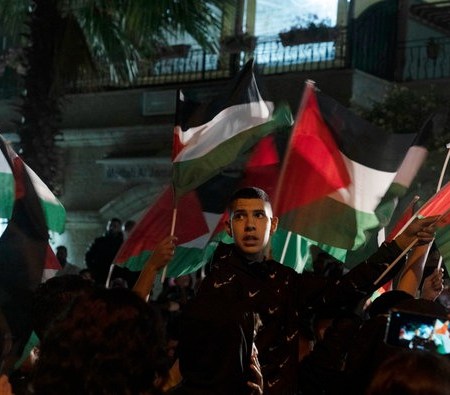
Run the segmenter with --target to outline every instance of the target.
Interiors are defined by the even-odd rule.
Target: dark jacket
[[[262,262],[251,262],[241,256],[234,246],[220,246],[216,254],[209,275],[202,281],[196,300],[209,300],[217,298],[217,294],[223,299],[237,302],[242,306],[259,314],[263,324],[256,337],[256,343],[265,381],[264,394],[295,394],[297,389],[298,349],[299,334],[310,336],[309,321],[312,311],[324,308],[356,305],[362,298],[371,293],[378,287],[373,284],[386,267],[402,252],[394,242],[389,244],[383,244],[376,253],[353,269],[340,280],[331,280],[308,273],[299,274],[292,269],[272,260],[266,260]],[[389,277],[396,275],[398,268],[389,272]]]
[[[107,233],[103,236],[96,238],[87,251],[85,255],[85,262],[88,269],[90,269],[96,283],[104,285],[108,276],[109,270],[114,258],[118,251],[123,241],[123,236],[121,234],[114,236]]]

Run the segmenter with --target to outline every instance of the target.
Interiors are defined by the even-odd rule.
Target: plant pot
[[[247,52],[251,52],[255,49],[256,45],[257,38],[254,36],[246,35],[244,36],[232,36],[226,37],[222,40],[221,44],[224,51],[231,53]]]
[[[292,29],[286,32],[280,32],[279,37],[283,46],[294,46],[302,44],[320,42],[326,42],[335,40],[337,36],[337,29],[334,27],[315,27],[313,28],[304,28]]]
[[[163,46],[159,47],[156,56],[160,59],[182,58],[187,56],[191,47],[191,45],[183,44],[178,44],[180,45]]]

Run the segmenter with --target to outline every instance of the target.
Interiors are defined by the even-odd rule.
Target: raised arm
[[[415,220],[398,236],[391,243],[383,243],[374,254],[344,275],[336,286],[328,287],[326,289],[315,302],[321,304],[328,304],[331,306],[342,306],[352,302],[356,302],[375,291],[379,286],[393,278],[402,269],[405,258],[398,260],[404,250],[411,246],[419,246],[430,243],[433,239],[435,234],[435,223],[437,216]]]
[[[156,246],[154,252],[146,263],[137,280],[132,290],[146,301],[153,287],[154,281],[159,270],[168,264],[168,263],[173,257],[175,249],[176,236],[167,236]]]
[[[404,291],[408,293],[414,297],[416,297],[423,275],[425,264],[427,260],[428,255],[431,244],[426,245],[418,246],[411,251],[408,255],[407,262],[405,267],[400,276],[396,289]]]

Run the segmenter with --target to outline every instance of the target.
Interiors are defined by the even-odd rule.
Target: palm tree
[[[98,71],[101,66],[107,64],[109,76],[112,81],[123,79],[131,81],[136,77],[138,63],[143,57],[151,58],[161,44],[167,43],[167,39],[180,33],[188,33],[205,49],[216,50],[220,26],[221,10],[228,1],[218,0],[10,0],[0,0],[0,25],[3,31],[20,43],[25,61],[25,71],[19,111],[23,119],[17,127],[21,142],[21,153],[25,160],[38,174],[56,195],[62,194],[62,169],[61,156],[55,141],[58,134],[64,93],[68,82],[75,80],[80,73]]]

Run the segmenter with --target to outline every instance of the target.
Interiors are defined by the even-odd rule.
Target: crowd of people
[[[406,329],[393,324],[393,313],[401,312],[416,319],[403,325],[414,325],[421,316],[436,323],[430,330],[442,342],[449,341],[446,276],[433,247],[436,217],[416,219],[392,241],[384,243],[365,261],[348,270],[324,253],[317,253],[313,271],[300,273],[273,260],[269,248],[271,235],[276,231],[278,223],[267,194],[261,189],[250,187],[235,191],[229,202],[227,232],[233,238],[234,244],[219,244],[209,265],[208,274],[194,287],[195,273],[167,280],[158,296],[150,298],[157,274],[173,257],[177,241],[176,235],[163,238],[139,275],[111,269],[111,264],[124,238],[121,221],[115,217],[109,221],[105,235],[95,240],[86,253],[86,269],[74,273],[65,248],[59,247],[56,252],[63,268],[58,275],[41,284],[36,291],[31,315],[35,340],[32,348],[26,347],[23,356],[0,377],[0,395],[104,394],[137,395],[171,394],[178,395],[226,395],[391,394],[450,394],[450,363],[444,347],[424,348],[411,341],[405,346],[387,341],[389,330],[399,334]],[[390,270],[385,270],[416,239],[416,246]],[[391,289],[372,301],[374,293],[380,286],[380,275],[382,284],[391,283]]]

